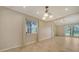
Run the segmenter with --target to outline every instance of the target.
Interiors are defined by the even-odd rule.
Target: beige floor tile
[[[67,37],[61,39],[59,36],[58,38],[57,38],[50,40],[52,39],[46,39],[48,40],[41,41],[37,43],[31,44],[22,48],[16,48],[8,50],[7,52],[74,52],[79,51],[79,39],[77,38],[72,38],[74,39]],[[64,42],[64,43],[63,44],[63,42]]]

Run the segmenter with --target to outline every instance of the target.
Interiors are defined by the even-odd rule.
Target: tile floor
[[[72,37],[74,38],[68,37],[57,37],[53,39],[49,39],[45,40],[32,44],[29,45],[21,48],[16,48],[8,50],[7,52],[78,52],[79,50],[79,38],[76,38]]]

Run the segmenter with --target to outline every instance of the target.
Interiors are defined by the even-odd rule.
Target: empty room
[[[79,6],[0,6],[0,52],[79,52]]]

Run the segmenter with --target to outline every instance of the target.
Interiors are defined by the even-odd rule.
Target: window
[[[74,25],[74,36],[79,36],[79,25]]]
[[[64,27],[64,30],[65,36],[70,36],[70,25],[69,27],[68,25]]]
[[[26,26],[27,28],[26,29],[28,33],[36,33],[37,31],[37,25],[36,21],[31,21],[27,20],[26,22]]]
[[[68,25],[64,26],[64,32],[65,36],[79,36],[79,25],[77,24],[73,25]]]

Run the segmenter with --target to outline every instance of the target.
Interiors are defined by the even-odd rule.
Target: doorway
[[[26,20],[26,27],[25,25],[26,31],[26,43],[29,44],[36,42],[38,39],[38,21],[34,20]]]

